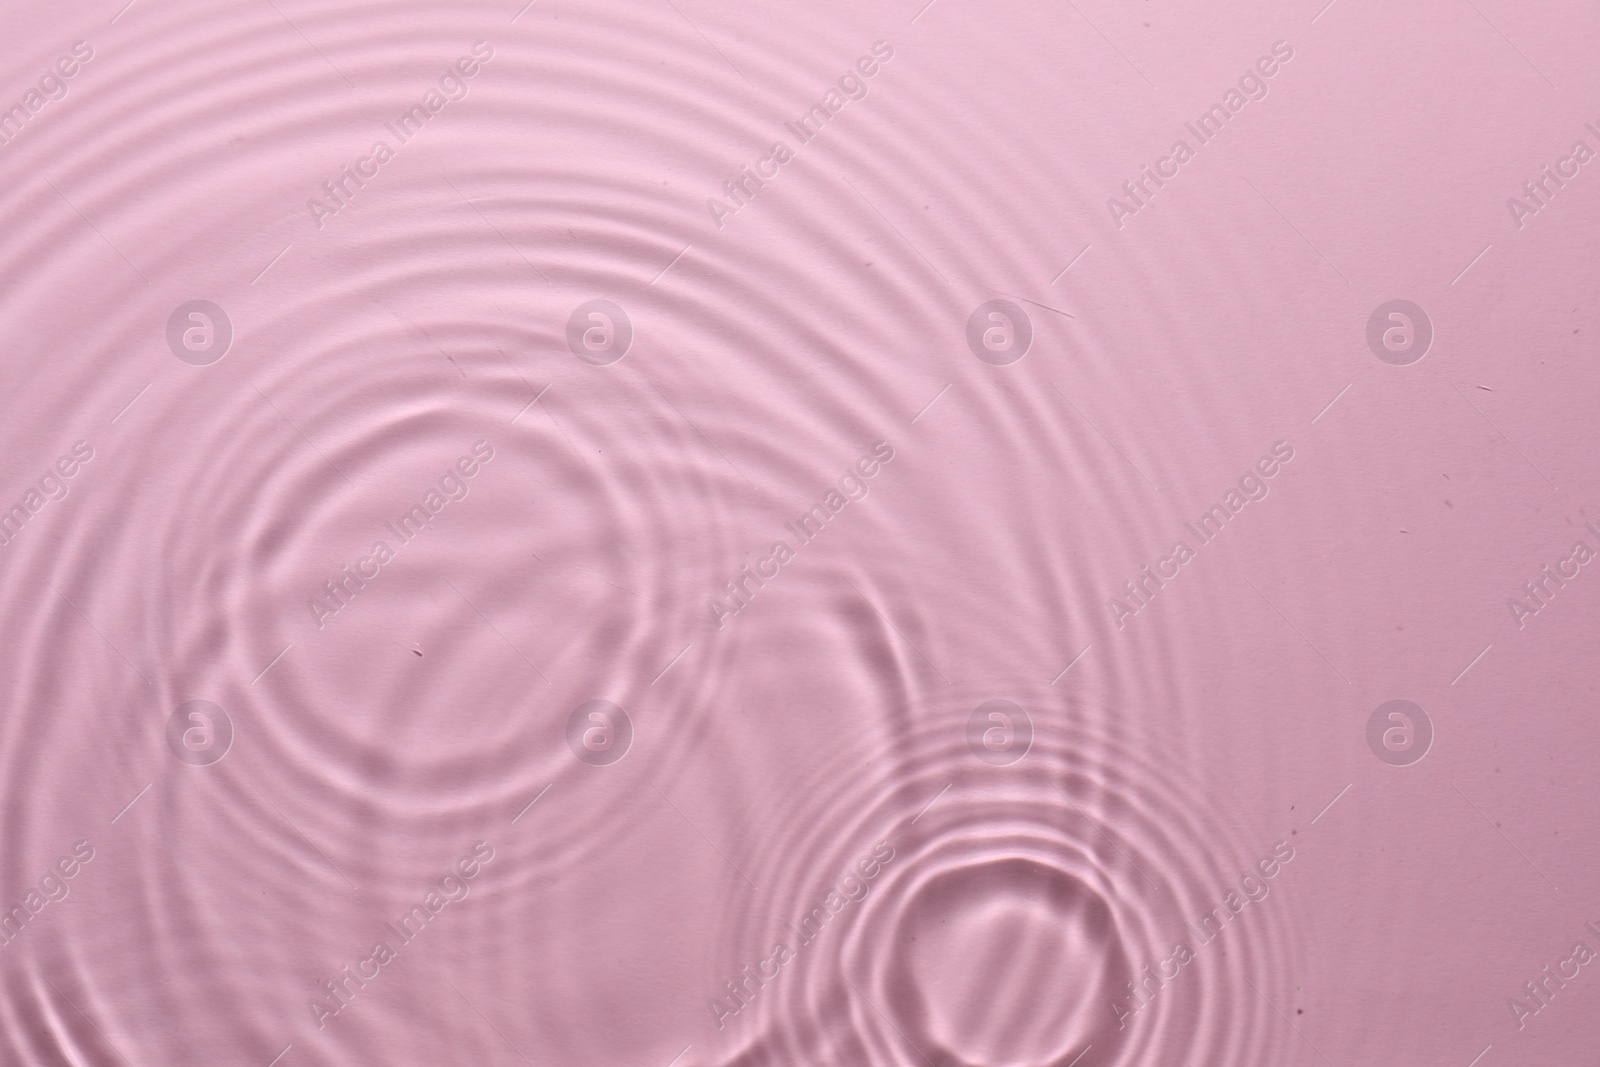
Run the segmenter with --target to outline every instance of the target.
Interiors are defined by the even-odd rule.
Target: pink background
[[[886,1064],[1575,1065],[1600,1057],[1600,974],[1573,947],[1600,948],[1600,866],[1593,858],[1597,577],[1574,544],[1599,552],[1595,350],[1600,161],[1588,161],[1520,219],[1507,203],[1582,142],[1600,152],[1600,11],[1575,1],[903,3],[206,3],[119,0],[0,13],[10,140],[0,147],[0,506],[6,716],[0,720],[0,1064]],[[1433,332],[1422,359],[1395,366],[1367,345],[1368,317],[1392,299],[1419,306]],[[1010,363],[968,346],[968,318],[994,299],[1026,314],[1032,344]],[[593,299],[623,309],[632,337],[620,359],[569,346],[568,318]],[[1368,718],[1391,699],[1420,707],[1433,735],[1400,759],[1368,740]],[[1186,130],[1278,44],[1290,54],[1209,144]],[[232,328],[226,351],[168,344],[168,319],[190,300],[213,301]],[[1194,155],[1129,214],[1108,205],[1183,138]],[[1221,534],[1204,544],[1186,526],[1266,466]],[[1578,568],[1536,613],[1512,611],[1544,565]],[[1193,551],[1147,600],[1112,601],[1183,543]],[[806,144],[788,128],[846,78],[836,115]],[[441,106],[404,144],[386,127],[433,89]],[[808,542],[787,527],[821,503],[827,526]],[[406,541],[388,528],[416,505],[432,524]],[[741,206],[723,185],[765,165]],[[322,187],[368,159],[339,202]]]

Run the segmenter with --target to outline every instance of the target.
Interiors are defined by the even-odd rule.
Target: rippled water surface
[[[0,783],[0,1065],[602,1064],[623,1067],[849,1064],[967,1067],[1588,1063],[1600,1054],[1593,804],[1597,509],[1594,340],[1600,17],[1579,3],[1078,3],[368,2],[116,0],[0,13],[0,604]]]

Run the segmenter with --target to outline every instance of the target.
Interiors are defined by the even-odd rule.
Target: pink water
[[[845,1064],[1016,1067],[1591,1064],[1600,1056],[1600,866],[1593,845],[1600,493],[1595,279],[1600,240],[1600,11],[1572,0],[973,3],[489,2],[460,5],[116,1],[1,12],[0,297],[0,667],[9,705],[0,725],[0,1065],[602,1064],[613,1067]]]

